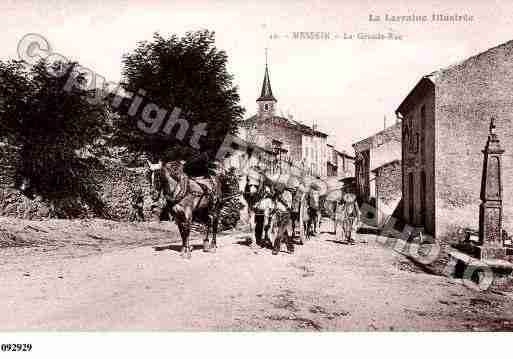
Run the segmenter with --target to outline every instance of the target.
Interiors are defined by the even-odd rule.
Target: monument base
[[[513,252],[506,247],[502,246],[492,246],[484,244],[480,244],[476,241],[470,240],[464,240],[453,246],[456,249],[478,260],[484,260],[482,261],[491,260],[503,260],[510,261]]]
[[[499,246],[476,245],[476,254],[478,259],[483,260],[490,260],[497,259],[506,260],[508,259],[507,255],[507,251],[505,247]]]
[[[449,253],[449,261],[446,274],[451,277],[471,279],[477,283],[480,283],[483,279],[492,280],[494,284],[499,284],[505,280],[507,280],[513,271],[513,263],[500,259],[477,259],[461,252],[454,251]],[[483,278],[484,274],[488,275],[492,274],[492,278]]]

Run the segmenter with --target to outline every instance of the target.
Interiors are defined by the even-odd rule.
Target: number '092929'
[[[32,344],[1,344],[0,346],[0,350],[3,352],[10,351],[16,352],[14,351],[31,351],[32,347]]]

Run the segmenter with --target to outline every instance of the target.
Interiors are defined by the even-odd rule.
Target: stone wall
[[[513,232],[513,155],[513,98],[512,94],[513,84],[513,40],[471,58],[456,66],[444,71],[434,79],[436,86],[436,126],[437,140],[436,157],[437,235],[448,235],[462,227],[478,228],[478,211],[483,159],[482,151],[487,140],[488,128],[491,116],[496,118],[496,132],[505,152],[503,156],[502,167],[504,219],[504,227],[509,232]]]
[[[138,188],[142,188],[145,199],[145,217],[148,219],[152,218],[149,182],[146,178],[144,168],[130,170],[112,161],[100,161],[91,159],[87,169],[96,182],[100,201],[104,207],[106,217],[118,220],[128,220],[132,212],[132,205],[131,201],[134,190]],[[66,203],[57,203],[53,205],[39,197],[29,198],[16,189],[15,169],[19,159],[17,148],[1,144],[0,149],[0,215],[29,219],[42,219],[53,215],[52,211]],[[81,210],[76,211],[82,216],[93,216],[93,211],[90,204],[82,201]],[[59,202],[67,201],[65,199]]]
[[[401,161],[397,160],[390,163],[385,164],[374,171],[376,175],[376,202],[377,224],[380,228],[385,223],[395,210],[402,197],[402,181]]]

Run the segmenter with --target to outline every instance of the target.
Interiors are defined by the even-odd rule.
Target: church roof
[[[328,135],[320,131],[314,129],[297,121],[283,117],[279,116],[270,116],[266,121],[273,119],[280,122],[289,128],[294,129],[308,135],[320,137],[328,137]],[[240,122],[241,126],[245,126],[252,122],[259,120],[259,115],[254,115]]]
[[[262,86],[261,94],[257,101],[277,101],[273,95],[270,83],[269,74],[267,65],[266,65],[263,83]]]

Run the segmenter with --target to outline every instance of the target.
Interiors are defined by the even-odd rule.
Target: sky
[[[45,37],[54,51],[80,63],[111,81],[119,81],[121,77],[122,56],[136,47],[138,41],[151,40],[153,32],[158,32],[165,36],[174,33],[181,35],[187,31],[207,29],[216,31],[216,46],[226,51],[228,58],[228,70],[233,76],[248,117],[256,112],[256,100],[261,88],[265,66],[265,48],[268,48],[268,60],[272,90],[277,99],[278,114],[292,115],[294,119],[308,125],[317,124],[319,129],[329,135],[329,141],[339,149],[353,153],[351,144],[379,131],[395,122],[395,110],[423,75],[448,66],[513,38],[513,1],[473,1],[387,0],[373,1],[359,0],[331,1],[235,1],[192,0],[176,1],[133,0],[48,0],[42,1],[2,0],[0,6],[0,60],[17,59],[17,44],[26,33],[36,33]],[[472,21],[443,22],[435,21],[391,21],[391,16],[426,16],[430,20],[433,14],[472,16]],[[329,32],[330,39],[293,39],[293,32]],[[357,39],[359,33],[388,35],[392,33],[401,39]],[[353,39],[344,39],[344,34],[353,35]],[[378,17],[381,21],[369,21]]]

